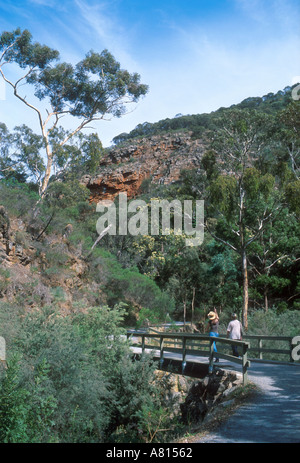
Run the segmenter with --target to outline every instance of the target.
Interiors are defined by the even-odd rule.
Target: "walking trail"
[[[220,425],[218,429],[197,441],[199,443],[300,443],[300,365],[292,365],[263,364],[252,362],[251,367],[248,371],[249,380],[258,385],[258,391],[251,401],[239,407],[236,412]]]

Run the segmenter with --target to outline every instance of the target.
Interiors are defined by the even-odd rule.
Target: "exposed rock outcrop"
[[[205,149],[204,141],[191,139],[192,132],[178,132],[180,133],[168,134],[161,136],[154,136],[137,140],[133,143],[111,149],[106,156],[101,162],[99,168],[99,174],[93,176],[87,175],[82,178],[82,183],[86,185],[91,192],[91,201],[96,202],[100,200],[112,200],[121,192],[126,192],[129,199],[137,195],[144,180],[150,178],[153,183],[169,184],[179,179],[181,171],[185,169],[190,169],[198,167]]]
[[[171,410],[171,416],[176,416],[181,417],[183,424],[200,424],[209,419],[209,415],[213,414],[219,405],[232,404],[232,394],[238,387],[242,386],[242,375],[232,371],[227,371],[220,369],[216,369],[213,373],[206,376],[202,379],[198,379],[178,374],[160,371],[156,371],[156,378],[163,387],[165,398],[164,396],[166,406]]]
[[[234,372],[216,369],[213,373],[198,381],[195,381],[190,389],[185,401],[185,402],[180,405],[183,422],[187,424],[190,423],[198,423],[203,421],[207,414],[212,412],[215,407],[229,398],[231,393],[238,387],[242,385],[242,376]]]
[[[27,230],[25,223],[21,219],[9,218],[4,208],[0,205],[0,299],[10,302],[21,301],[28,308],[40,308],[44,305],[48,305],[55,301],[62,313],[71,310],[74,302],[78,300],[78,294],[81,290],[87,265],[81,257],[76,255],[76,250],[68,246],[67,237],[72,231],[70,223],[63,231],[63,236],[49,235],[44,237],[43,249]],[[87,293],[92,285],[91,291],[100,295],[100,289],[90,282],[86,285]],[[56,262],[57,256],[64,260],[58,264]]]

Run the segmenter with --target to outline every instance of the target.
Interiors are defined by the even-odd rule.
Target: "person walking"
[[[219,337],[218,328],[219,330],[219,318],[216,309],[214,309],[214,311],[209,312],[208,315],[209,332],[209,336],[214,337]],[[216,354],[217,350],[216,344],[214,341],[213,346],[213,350]],[[217,356],[215,362],[219,362],[219,358]]]
[[[243,330],[241,322],[239,321],[236,313],[232,313],[231,318],[231,320],[228,325],[227,330],[227,338],[235,340],[242,340]],[[239,357],[239,354],[238,349],[236,345],[232,345],[232,352],[233,356],[238,357]]]

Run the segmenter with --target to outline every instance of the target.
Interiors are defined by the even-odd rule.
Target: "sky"
[[[241,102],[244,98],[260,96],[277,91],[300,81],[300,0],[65,0],[0,0],[0,33],[18,28],[30,30],[33,40],[59,50],[61,60],[75,64],[83,59],[90,50],[98,53],[107,48],[124,69],[141,74],[141,82],[149,86],[149,93],[132,107],[127,115],[107,121],[100,121],[94,124],[93,131],[97,132],[104,146],[110,146],[115,135],[133,130],[139,123],[154,122],[180,114],[197,114],[206,113]],[[4,122],[10,130],[24,123],[37,131],[36,115],[13,96],[11,89],[0,82],[0,122]],[[69,121],[70,128],[76,125],[76,121]]]

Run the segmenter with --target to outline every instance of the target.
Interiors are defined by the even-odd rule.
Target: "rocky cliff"
[[[74,302],[79,300],[78,294],[82,288],[91,290],[101,298],[101,288],[93,281],[83,283],[87,264],[76,249],[71,247],[65,235],[64,229],[61,235],[43,235],[43,242],[37,241],[36,236],[30,228],[21,218],[9,217],[4,207],[0,205],[0,301],[12,303],[16,302],[30,310],[54,303],[60,308],[61,313],[68,313],[72,308]],[[58,256],[63,256],[64,265],[56,261]],[[89,305],[86,299],[83,304]]]
[[[121,192],[126,192],[129,199],[135,196],[140,192],[142,182],[146,179],[150,179],[154,183],[169,184],[179,179],[181,170],[194,168],[198,166],[205,149],[204,141],[200,140],[194,140],[191,138],[192,132],[180,132],[176,133],[139,139],[125,145],[110,149],[99,165],[99,173],[93,176],[87,175],[82,178],[82,182],[88,187],[91,192],[91,201],[95,202],[106,199],[113,199]]]

